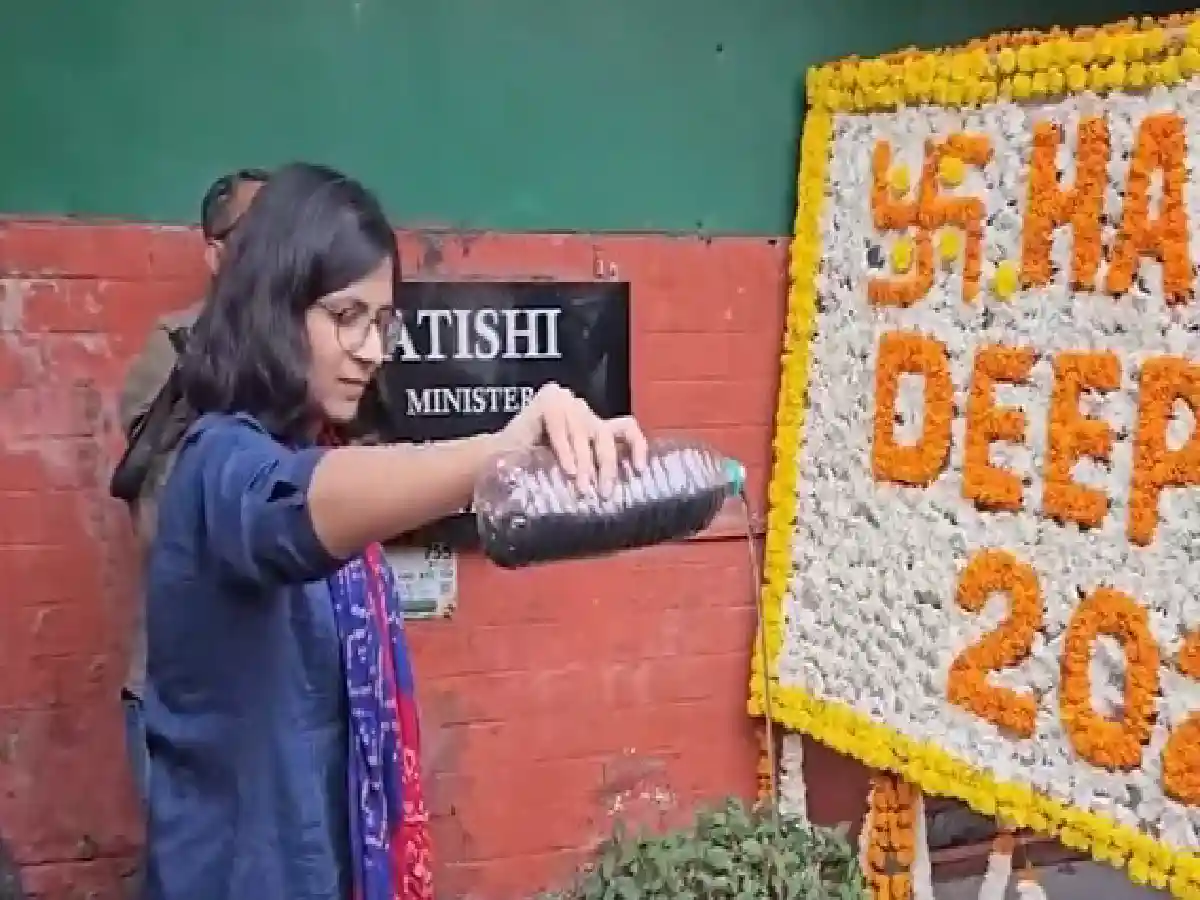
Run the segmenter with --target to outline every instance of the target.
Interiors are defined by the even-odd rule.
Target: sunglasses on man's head
[[[209,243],[223,243],[228,239],[240,221],[242,216],[238,215],[230,222],[222,228],[216,231],[207,237]],[[243,182],[228,179],[222,183],[216,202],[223,204],[229,203],[233,199],[238,186]]]

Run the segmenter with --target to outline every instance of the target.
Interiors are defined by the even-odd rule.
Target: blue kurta
[[[157,531],[147,570],[148,679],[145,704],[150,762],[145,900],[344,900],[350,896],[348,795],[348,711],[340,645],[326,579],[341,565],[317,541],[305,499],[312,473],[324,449],[290,449],[277,441],[251,416],[205,416],[189,430],[161,498]]]

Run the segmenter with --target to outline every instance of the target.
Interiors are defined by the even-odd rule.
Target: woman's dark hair
[[[206,305],[194,327],[179,367],[184,400],[195,414],[244,412],[255,416],[275,437],[296,442],[310,436],[315,419],[308,386],[310,354],[304,315],[316,300],[366,277],[387,259],[392,264],[394,290],[399,291],[401,271],[395,235],[377,199],[356,181],[326,167],[297,162],[275,171],[232,233]]]

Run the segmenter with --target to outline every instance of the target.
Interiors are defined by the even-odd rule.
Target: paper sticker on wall
[[[457,554],[448,545],[432,544],[425,546],[398,546],[385,548],[385,556],[393,570],[405,618],[434,618],[451,616],[456,606],[458,597],[457,570]]]

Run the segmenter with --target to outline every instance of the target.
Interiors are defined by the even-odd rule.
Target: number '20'
[[[1128,771],[1139,767],[1153,728],[1160,687],[1160,651],[1150,631],[1146,610],[1126,593],[1101,586],[1084,597],[1073,612],[1067,626],[1060,665],[1059,712],[1065,733],[1077,755],[1095,766],[1114,771]],[[980,613],[992,594],[1003,594],[1009,603],[1002,622],[963,650],[951,664],[947,685],[948,700],[1010,734],[1024,739],[1034,735],[1038,696],[988,682],[988,674],[1019,665],[1030,656],[1035,636],[1044,624],[1045,606],[1038,578],[1032,567],[1003,550],[989,549],[976,552],[968,561],[959,578],[955,602],[967,612]],[[1163,752],[1163,789],[1167,795],[1187,805],[1200,805],[1200,712],[1194,712],[1172,731]],[[1110,718],[1097,711],[1092,701],[1090,666],[1095,640],[1103,634],[1118,640],[1125,658],[1123,701],[1119,717]],[[1180,673],[1200,680],[1200,630],[1189,633],[1175,663]]]

